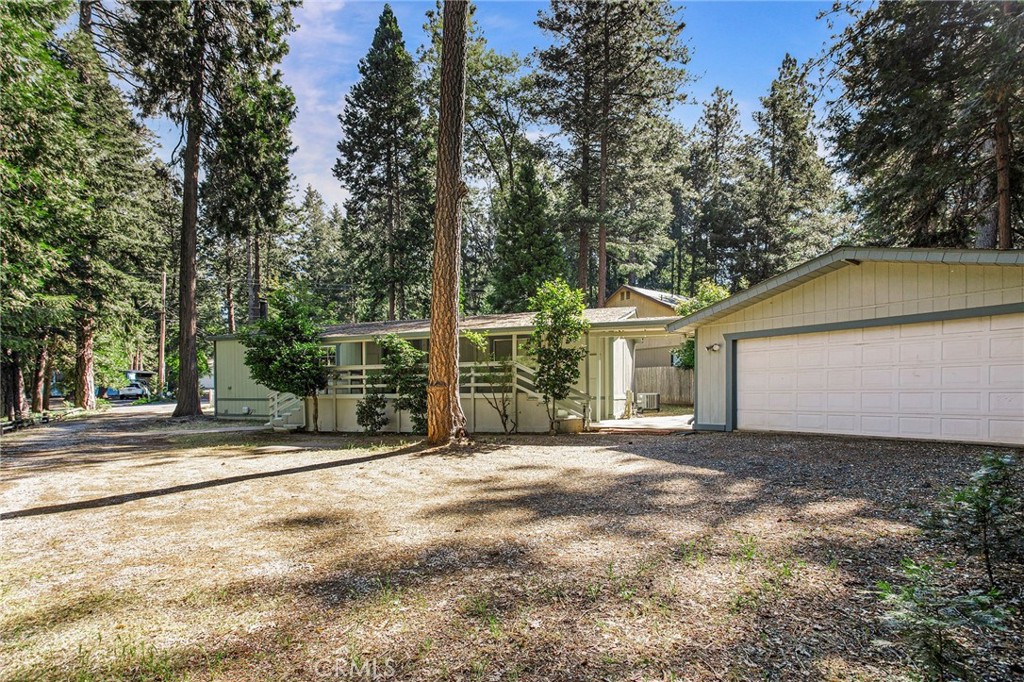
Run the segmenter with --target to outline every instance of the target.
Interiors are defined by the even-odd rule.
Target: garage
[[[842,247],[669,325],[669,330],[695,338],[695,430],[742,430],[818,433],[969,442],[1024,446],[1024,251],[1011,251]]]
[[[1024,441],[1024,315],[1016,314],[794,335],[782,335],[740,340],[737,344],[737,429],[744,429],[1008,443]]]

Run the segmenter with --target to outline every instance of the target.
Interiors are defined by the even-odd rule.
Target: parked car
[[[147,398],[151,395],[147,386],[137,382],[131,382],[125,387],[118,389],[117,398],[122,399],[130,399]]]

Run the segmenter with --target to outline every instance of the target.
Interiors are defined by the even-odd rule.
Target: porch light
[[[721,344],[717,343],[713,343],[713,344],[706,346],[706,350],[710,352],[718,352],[721,348]]]

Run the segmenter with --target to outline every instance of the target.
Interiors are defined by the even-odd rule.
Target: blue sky
[[[832,34],[824,20],[815,20],[818,13],[830,7],[830,2],[717,2],[691,2],[682,6],[682,16],[687,25],[683,35],[691,48],[689,70],[694,80],[685,88],[690,102],[676,111],[679,121],[691,126],[699,118],[701,104],[718,84],[734,92],[746,128],[752,125],[750,117],[787,51],[802,61],[818,55]],[[345,94],[358,77],[357,63],[369,48],[383,3],[366,1],[306,0],[295,16],[299,27],[290,39],[291,51],[282,65],[285,80],[295,91],[299,112],[292,133],[298,149],[290,163],[297,189],[311,183],[330,202],[341,202],[345,195],[332,173],[340,131],[337,117],[343,107]],[[546,38],[533,22],[547,3],[504,0],[477,0],[476,19],[491,47],[500,52],[531,53],[535,47],[546,44]],[[425,38],[422,27],[426,10],[434,6],[433,0],[422,2],[391,2],[409,49],[414,54]],[[165,124],[157,126],[166,153],[178,137]]]

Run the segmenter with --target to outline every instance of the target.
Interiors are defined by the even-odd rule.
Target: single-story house
[[[696,336],[695,427],[721,431],[748,430],[825,433],[1024,445],[1024,251],[862,248],[842,247],[668,325],[670,331]]]
[[[581,363],[580,378],[571,396],[557,405],[566,420],[595,421],[619,417],[626,409],[627,390],[633,391],[634,345],[650,336],[667,335],[666,325],[675,318],[637,318],[635,307],[588,309],[584,314],[590,325],[584,340],[589,356]],[[353,432],[361,430],[356,420],[356,408],[373,373],[381,369],[380,349],[373,339],[384,334],[394,334],[429,352],[429,320],[353,323],[327,327],[322,336],[326,354],[330,356],[334,372],[327,390],[319,396],[320,429]],[[214,338],[214,403],[217,417],[258,420],[283,425],[305,425],[311,417],[311,406],[291,395],[278,395],[253,381],[244,362],[244,347],[233,335]],[[486,333],[491,356],[512,359],[515,364],[515,389],[511,393],[515,418],[520,432],[544,432],[549,428],[545,408],[533,384],[534,371],[522,348],[533,330],[533,312],[470,317],[460,321],[461,330]],[[488,369],[465,338],[460,347],[461,401],[470,432],[501,432],[500,419],[486,399]],[[389,406],[387,432],[411,431],[410,416],[393,412]]]
[[[678,317],[675,311],[679,305],[686,302],[686,297],[668,292],[649,289],[626,284],[614,292],[607,298],[604,307],[634,307],[638,318],[673,318]],[[635,352],[635,364],[637,368],[662,367],[673,367],[673,351],[679,348],[684,339],[683,334],[667,334],[648,338],[636,345]]]

